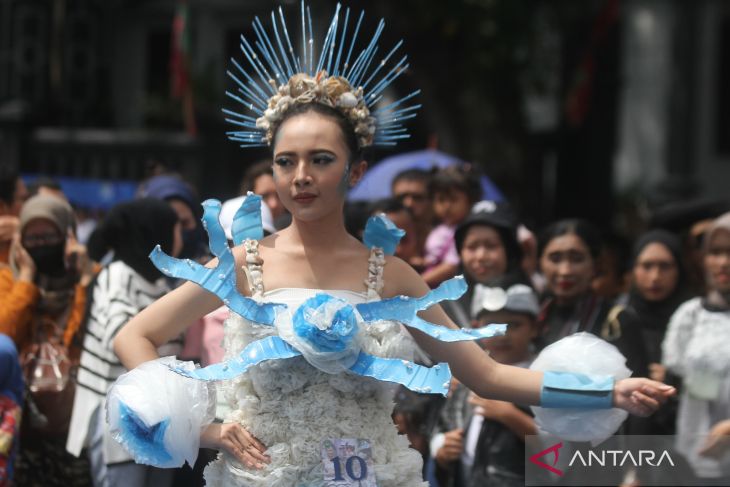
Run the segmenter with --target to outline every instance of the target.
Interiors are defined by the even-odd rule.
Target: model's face
[[[481,341],[483,348],[489,351],[492,358],[499,363],[512,364],[525,360],[529,357],[531,341],[537,336],[537,326],[534,319],[524,314],[505,311],[497,311],[480,316],[479,327],[494,323],[499,324],[507,324],[507,329],[504,335]]]
[[[349,171],[347,170],[350,154],[339,125],[331,119],[314,112],[309,112],[290,118],[283,123],[279,129],[274,142],[274,178],[276,190],[283,205],[297,220],[308,221],[315,220],[335,212],[341,214],[347,189],[358,181],[364,172],[366,165],[364,161],[353,164]]]
[[[507,269],[507,254],[499,234],[494,228],[477,224],[468,228],[461,251],[461,257],[464,267],[464,271],[473,279],[484,284],[494,278],[504,275]]]
[[[274,179],[270,174],[264,174],[255,179],[253,190],[254,193],[261,196],[264,203],[268,206],[271,211],[273,219],[275,220],[284,213],[285,209],[278,196]]]
[[[645,246],[636,259],[633,270],[633,278],[636,289],[642,297],[648,301],[661,301],[670,296],[678,284],[679,272],[678,266],[672,254],[666,246],[656,241]]]
[[[431,204],[426,183],[422,181],[414,180],[399,180],[393,186],[393,197],[400,199],[405,207],[410,209],[416,221],[423,221],[429,219],[431,215]]]
[[[434,195],[433,209],[436,216],[442,221],[448,225],[456,225],[465,219],[469,212],[471,206],[466,193],[458,191],[438,192]]]
[[[730,293],[730,231],[723,229],[719,229],[713,232],[711,239],[707,243],[706,251],[704,259],[705,270],[708,287],[724,294]]]
[[[574,234],[566,234],[554,238],[550,241],[544,250],[540,261],[542,270],[549,288],[559,301],[570,302],[588,291],[594,274],[594,261],[588,248],[581,238]]]

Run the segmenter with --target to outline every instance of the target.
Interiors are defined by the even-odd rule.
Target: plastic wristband
[[[589,375],[567,372],[561,372],[545,371],[544,375],[541,393],[541,407],[548,408],[595,409],[609,409],[613,407],[613,399],[614,377],[607,375]]]

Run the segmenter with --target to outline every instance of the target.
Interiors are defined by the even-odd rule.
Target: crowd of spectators
[[[530,215],[518,215],[508,202],[483,200],[478,176],[469,164],[436,170],[406,170],[390,181],[391,197],[346,208],[347,228],[361,238],[367,216],[383,213],[406,232],[395,253],[417,270],[432,287],[458,274],[463,275],[469,288],[461,298],[443,304],[452,320],[466,327],[506,322],[507,334],[482,342],[483,349],[499,362],[527,368],[539,351],[564,337],[579,332],[592,333],[617,346],[633,373],[676,385],[681,394],[652,417],[627,419],[621,434],[678,435],[677,447],[699,478],[714,482],[730,477],[730,379],[730,356],[722,344],[730,342],[730,212],[699,215],[685,230],[651,228],[641,235],[619,237],[583,219],[562,219],[536,230],[521,223]],[[161,275],[146,257],[157,243],[169,254],[202,261],[209,259],[196,189],[177,174],[160,174],[141,183],[137,199],[116,206],[99,221],[91,221],[83,210],[74,211],[61,187],[50,179],[39,179],[29,188],[15,171],[0,165],[0,485],[32,486],[201,485],[200,465],[171,472],[138,465],[110,438],[104,422],[104,398],[109,385],[124,371],[110,344],[126,321],[177,284]],[[481,398],[455,382],[447,399],[415,395],[404,389],[397,392],[394,423],[424,457],[424,476],[435,487],[524,485],[524,437],[538,431],[529,407]],[[266,234],[287,226],[290,220],[276,193],[270,162],[263,161],[248,168],[239,197],[224,204],[221,219],[229,238],[232,216],[248,190],[262,196],[262,213]],[[186,335],[165,345],[159,352],[210,364],[222,360],[223,324],[229,313],[224,306],[190,327]],[[217,415],[224,417],[222,400]],[[202,454],[199,464],[211,458]]]

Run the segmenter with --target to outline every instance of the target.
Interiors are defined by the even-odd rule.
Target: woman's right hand
[[[18,280],[33,282],[36,272],[36,265],[32,258],[22,244],[20,240],[20,237],[17,233],[13,238],[10,255],[14,256],[15,264],[17,266],[19,273]]]
[[[267,448],[256,438],[238,423],[213,423],[205,430],[201,436],[201,448],[222,449],[231,455],[248,468],[264,469],[266,463],[270,463],[270,457],[264,453]]]

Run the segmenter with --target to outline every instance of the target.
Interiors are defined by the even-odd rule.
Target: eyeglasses
[[[37,247],[45,245],[52,245],[60,243],[63,239],[55,233],[46,233],[48,234],[30,235],[24,236],[22,240],[25,247]]]

